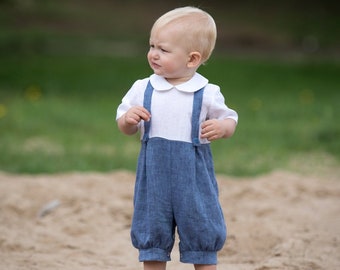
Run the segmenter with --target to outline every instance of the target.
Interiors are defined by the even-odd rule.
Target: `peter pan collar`
[[[150,78],[151,85],[153,86],[155,90],[160,91],[164,91],[169,90],[173,88],[175,88],[180,91],[185,92],[191,93],[196,91],[204,87],[208,84],[208,79],[207,79],[198,73],[195,73],[195,74],[190,80],[183,83],[175,86],[169,83],[164,77],[154,74],[151,75]]]

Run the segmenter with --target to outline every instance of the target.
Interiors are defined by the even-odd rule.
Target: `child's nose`
[[[158,59],[159,58],[159,54],[157,50],[153,50],[151,53],[152,60],[153,59]]]

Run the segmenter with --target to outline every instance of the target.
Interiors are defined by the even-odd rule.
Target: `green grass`
[[[325,152],[339,159],[340,149],[339,139],[340,131],[340,125],[336,122],[340,112],[339,79],[339,64],[308,61],[296,62],[258,61],[239,61],[217,60],[216,66],[221,71],[216,79],[225,91],[226,97],[239,113],[240,120],[237,132],[233,138],[224,145],[220,140],[213,148],[218,156],[216,163],[217,170],[237,175],[244,174],[257,174],[277,168],[289,168],[291,160],[298,154],[304,155],[307,160],[310,155],[318,155]],[[225,159],[221,158],[223,149],[225,152]],[[214,70],[209,70],[211,78]]]
[[[108,171],[116,169],[134,170],[139,149],[138,135],[130,137],[120,134],[115,124],[116,109],[122,97],[135,80],[149,75],[150,71],[144,57],[130,58],[114,58],[84,55],[73,56],[67,55],[22,54],[18,56],[2,56],[0,70],[0,170],[21,173],[50,173],[70,171]],[[220,85],[229,106],[236,109],[239,114],[239,123],[236,134],[231,139],[218,141],[212,144],[217,172],[238,176],[259,174],[275,169],[292,169],[292,161],[298,156],[305,162],[311,157],[320,161],[326,155],[339,165],[340,153],[339,135],[340,99],[340,63],[331,61],[313,60],[289,61],[265,60],[243,60],[215,55],[207,65],[200,68],[200,72],[208,77],[212,83]],[[300,167],[295,163],[293,167]]]
[[[0,3],[0,170],[21,173],[51,173],[69,171],[108,171],[121,168],[134,170],[139,149],[138,136],[129,137],[120,134],[115,124],[116,109],[122,97],[136,79],[148,76],[150,71],[145,58],[149,28],[156,17],[176,5],[173,1],[154,3],[151,10],[148,1],[131,1],[127,4],[105,1],[15,1],[7,0]],[[216,141],[212,145],[217,172],[238,176],[259,174],[275,169],[313,170],[325,162],[330,162],[332,166],[339,167],[340,155],[340,111],[340,64],[338,60],[330,60],[339,46],[339,34],[334,32],[340,24],[339,16],[335,12],[337,5],[330,1],[319,3],[288,1],[275,3],[267,1],[253,2],[184,1],[184,3],[202,6],[212,13],[218,25],[219,35],[215,54],[206,66],[201,67],[199,71],[214,83],[220,85],[229,106],[236,109],[239,114],[239,124],[233,139]],[[269,50],[277,59],[248,58],[242,52],[257,50],[264,54]],[[236,51],[241,58],[235,58],[221,54]],[[302,59],[285,59],[297,53]]]
[[[128,87],[130,74],[135,77],[141,74],[142,62],[135,71],[132,64],[122,60],[91,57],[59,57],[49,56],[45,57],[29,56],[18,59],[10,57],[4,60],[4,64],[1,70],[1,91],[0,98],[3,113],[0,122],[0,150],[2,154],[0,160],[0,169],[16,172],[51,172],[75,170],[101,170],[105,171],[126,166],[132,168],[134,164],[133,157],[128,156],[129,151],[139,152],[137,149],[128,150],[133,142],[118,133],[115,124],[115,111],[124,92]]]

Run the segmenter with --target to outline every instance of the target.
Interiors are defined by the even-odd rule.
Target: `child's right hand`
[[[142,120],[146,121],[150,121],[151,115],[144,107],[140,106],[134,106],[136,107],[132,107],[124,114],[118,119],[118,128],[125,134],[130,135],[135,134],[138,130],[138,126],[137,128],[138,123]]]
[[[151,116],[151,115],[144,107],[140,106],[134,106],[136,107],[131,107],[125,114],[125,120],[126,124],[133,125],[137,125],[141,120],[148,121],[150,120]]]

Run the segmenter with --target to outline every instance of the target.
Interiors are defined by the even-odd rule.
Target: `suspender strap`
[[[148,83],[145,91],[144,94],[143,106],[150,112],[151,112],[151,102],[153,90],[153,88],[150,82],[150,80]],[[149,138],[149,133],[151,120],[149,121],[144,121],[144,133],[142,141],[144,142],[148,140]]]
[[[196,146],[200,145],[199,135],[200,121],[199,121],[201,110],[203,97],[204,87],[194,93],[193,107],[192,114],[191,125],[192,123],[192,131],[191,133],[192,143]]]

